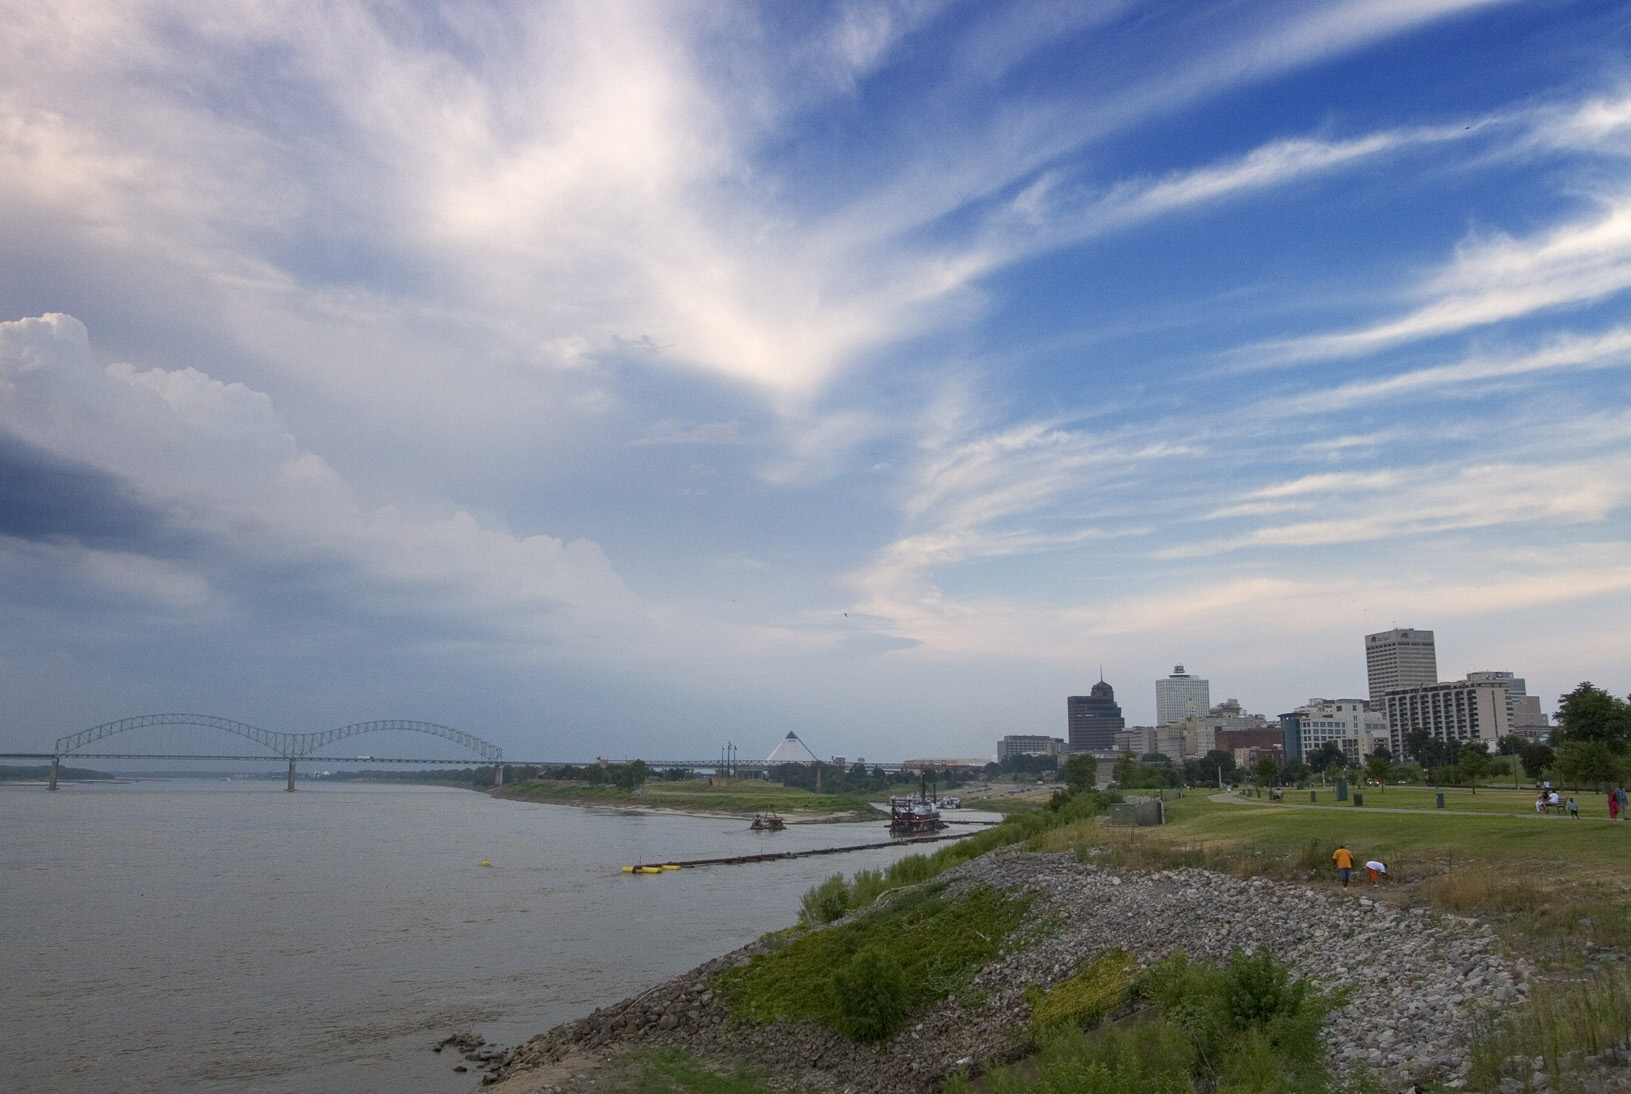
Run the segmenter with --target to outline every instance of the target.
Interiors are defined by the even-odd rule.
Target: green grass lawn
[[[1384,788],[1372,786],[1349,785],[1350,802],[1337,803],[1335,786],[1313,787],[1318,804],[1350,806],[1353,793],[1361,794],[1367,808],[1436,809],[1436,794],[1444,794],[1446,812],[1504,813],[1534,815],[1535,791],[1526,787],[1514,791],[1511,787],[1481,786],[1475,792],[1469,788],[1436,788],[1428,786],[1391,786]],[[1582,818],[1607,819],[1606,796],[1590,791],[1560,791],[1560,799],[1565,802],[1572,795],[1579,805]],[[1283,801],[1287,804],[1309,804],[1309,791],[1286,788]]]

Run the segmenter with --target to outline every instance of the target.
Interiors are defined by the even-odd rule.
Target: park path
[[[1445,809],[1403,808],[1367,805],[1356,807],[1350,803],[1343,805],[1289,802],[1240,797],[1229,791],[1209,795],[1208,800],[1219,803],[1287,809],[1322,810],[1352,810],[1357,808],[1367,812],[1469,817],[1508,817],[1520,819],[1553,820],[1571,820],[1566,814],[1540,814],[1532,812],[1509,813],[1493,812],[1474,812]],[[1577,819],[1586,822],[1611,823],[1608,817],[1583,815]]]

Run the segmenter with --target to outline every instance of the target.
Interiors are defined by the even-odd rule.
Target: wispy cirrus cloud
[[[1367,404],[1480,393],[1492,382],[1540,377],[1557,371],[1610,369],[1631,365],[1631,328],[1616,327],[1598,334],[1567,333],[1555,337],[1539,349],[1503,355],[1480,354],[1455,363],[1409,370],[1388,376],[1351,381],[1321,390],[1265,400],[1254,407],[1252,412],[1272,416],[1295,416],[1333,412]]]
[[[1598,215],[1569,222],[1525,239],[1501,234],[1469,240],[1460,247],[1453,262],[1423,278],[1414,294],[1425,302],[1405,314],[1355,330],[1311,336],[1247,348],[1238,354],[1254,367],[1361,356],[1402,344],[1473,329],[1540,312],[1596,302],[1631,288],[1631,196],[1620,194],[1604,199]]]
[[[1260,515],[1259,499],[1279,502],[1271,512],[1301,511],[1319,513],[1311,519],[1267,524],[1239,534],[1188,543],[1159,551],[1161,558],[1192,558],[1251,548],[1316,547],[1538,522],[1586,523],[1600,521],[1631,500],[1631,452],[1584,462],[1479,464],[1474,466],[1432,465],[1370,473],[1338,473],[1313,475],[1251,491],[1239,504],[1220,507],[1207,514],[1205,519],[1218,520]]]

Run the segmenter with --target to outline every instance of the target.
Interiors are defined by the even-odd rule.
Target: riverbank
[[[1080,862],[1076,855],[997,852],[950,871],[940,879],[949,900],[988,888],[1028,903],[1023,920],[1011,934],[1014,943],[976,973],[967,988],[912,1014],[911,1025],[876,1043],[854,1043],[816,1021],[744,1021],[729,976],[776,951],[779,939],[762,940],[640,994],[555,1029],[513,1051],[502,1062],[496,1094],[539,1094],[585,1088],[591,1074],[633,1048],[681,1049],[702,1062],[742,1061],[779,1081],[808,1089],[855,1089],[887,1094],[929,1094],[953,1071],[1023,1055],[1034,1033],[1029,1024],[1036,995],[1065,983],[1100,952],[1124,950],[1142,967],[1182,949],[1194,960],[1225,960],[1234,946],[1265,947],[1323,990],[1344,990],[1347,999],[1327,1021],[1337,1069],[1363,1068],[1397,1089],[1412,1082],[1456,1083],[1468,1073],[1472,1010],[1481,1002],[1503,1007],[1528,997],[1530,969],[1499,954],[1494,929],[1471,920],[1394,907],[1358,889],[1343,891],[1237,878],[1206,870],[1126,871]]]
[[[869,916],[887,922],[899,894],[823,928],[783,931],[534,1039],[498,1061],[499,1092],[514,1094],[587,1089],[618,1092],[649,1089],[712,1091],[712,1079],[740,1070],[729,1089],[745,1094],[787,1088],[933,1094],[949,1075],[1023,1057],[1037,1048],[1032,1016],[1039,1001],[1070,988],[1099,956],[1125,950],[1142,967],[1180,950],[1197,960],[1223,960],[1234,947],[1265,947],[1318,990],[1344,993],[1326,1028],[1332,1072],[1356,1090],[1476,1089],[1494,1092],[1631,1090],[1631,981],[1618,969],[1631,948],[1631,895],[1622,877],[1623,837],[1610,828],[1507,816],[1266,809],[1193,795],[1168,805],[1172,824],[1154,829],[1106,829],[1099,818],[1050,828],[1017,847],[996,850],[902,893],[942,904],[990,890],[1026,909],[1022,923],[1001,932],[1002,950],[972,962],[940,997],[915,1001],[907,1024],[879,1042],[856,1043],[839,1034],[818,1000],[788,1004],[787,983],[764,997],[767,971],[784,961],[818,989],[835,967],[797,954],[820,949],[823,931],[850,938],[836,952],[846,962],[864,942]],[[1392,884],[1341,889],[1332,878],[1331,848],[1344,844],[1394,864]],[[670,1085],[647,1087],[642,1076],[656,1068]]]

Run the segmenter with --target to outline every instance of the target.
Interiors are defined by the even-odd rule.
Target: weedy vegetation
[[[856,1041],[882,1039],[900,1027],[912,1011],[931,1001],[966,992],[975,974],[1002,953],[1009,936],[1020,926],[1032,898],[1008,895],[986,885],[955,895],[942,883],[905,891],[878,906],[829,927],[772,936],[773,949],[717,976],[714,987],[725,995],[735,1017],[765,1023],[781,1016],[814,1020]]]

